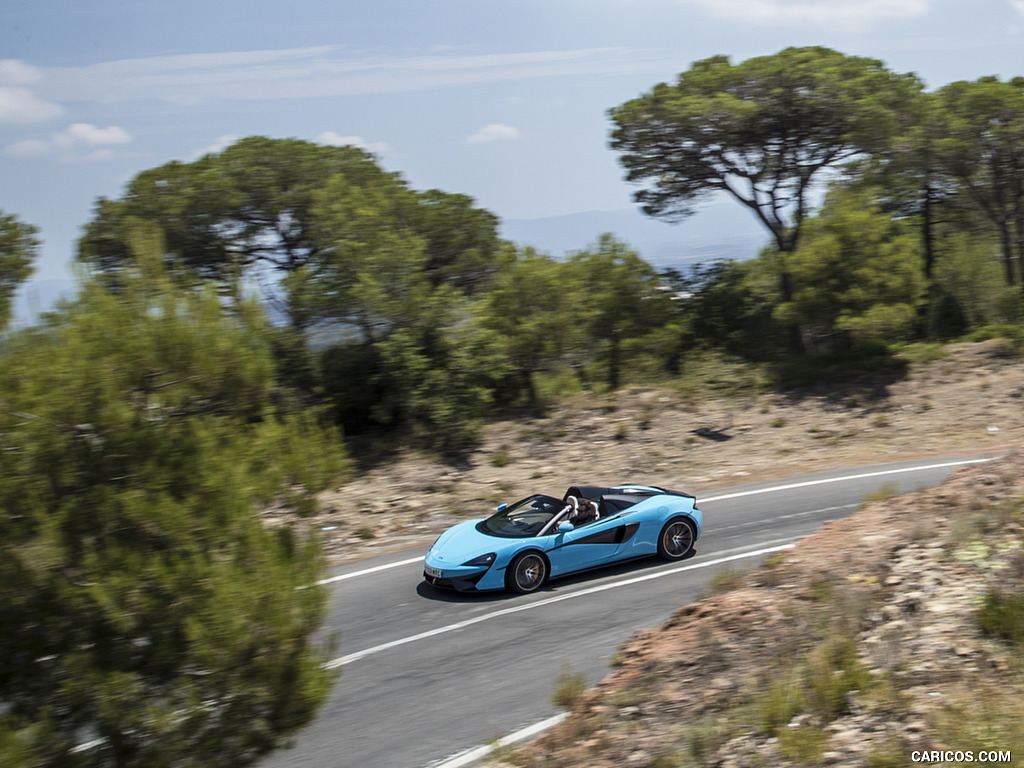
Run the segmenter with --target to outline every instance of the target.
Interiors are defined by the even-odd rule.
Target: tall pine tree
[[[345,468],[340,439],[307,417],[273,413],[273,366],[258,306],[246,303],[227,312],[214,290],[175,289],[154,264],[143,260],[114,293],[96,283],[85,285],[78,300],[62,307],[41,327],[9,338],[0,365],[0,750],[14,766],[247,766],[309,720],[329,690],[331,680],[310,640],[323,618],[325,595],[315,584],[324,565],[316,543],[263,527],[259,511],[270,503],[303,504]]]

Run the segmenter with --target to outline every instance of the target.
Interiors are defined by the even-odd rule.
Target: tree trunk
[[[1002,255],[1004,267],[1004,273],[1007,285],[1015,285],[1014,252],[1011,229],[1009,223],[1004,216],[998,223],[1000,231],[1000,236]]]
[[[802,328],[799,324],[793,323],[788,326],[786,330],[788,342],[788,346],[791,352],[798,356],[804,356],[807,350],[804,341]],[[784,267],[780,274],[780,289],[782,301],[789,303],[793,298],[792,276]]]
[[[619,388],[620,384],[621,357],[619,340],[613,336],[610,340],[608,368],[608,378],[607,382],[611,391],[615,391]]]
[[[924,202],[922,216],[922,238],[924,253],[924,273],[927,283],[931,283],[936,256],[933,215],[933,193],[930,186],[926,185],[924,192]]]
[[[1015,197],[1016,221],[1016,258],[1021,279],[1022,290],[1024,290],[1024,181],[1020,181]]]

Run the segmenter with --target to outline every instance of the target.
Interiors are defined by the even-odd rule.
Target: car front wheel
[[[684,558],[692,551],[695,539],[695,530],[692,524],[684,518],[673,518],[663,527],[658,540],[658,555],[667,560],[679,560]]]
[[[535,552],[526,552],[518,555],[511,563],[506,574],[506,584],[509,589],[521,594],[529,594],[540,588],[547,577],[547,563],[543,556]]]

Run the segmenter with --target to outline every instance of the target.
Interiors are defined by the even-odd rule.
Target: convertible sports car
[[[702,514],[693,495],[651,486],[625,485],[611,487],[571,486],[561,499],[538,494],[509,505],[502,504],[490,518],[464,521],[443,532],[425,556],[424,580],[433,586],[461,591],[507,589],[524,594],[538,590],[548,579],[616,562],[657,554],[668,560],[679,560],[689,555],[702,530]]]

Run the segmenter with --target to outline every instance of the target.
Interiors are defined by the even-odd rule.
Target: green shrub
[[[943,344],[937,343],[917,342],[893,347],[900,357],[913,364],[922,364],[949,359],[949,354]]]
[[[499,468],[507,466],[511,461],[509,450],[507,446],[502,446],[493,453],[491,460],[491,464],[495,467]]]
[[[945,293],[931,304],[928,314],[928,337],[935,339],[948,340],[956,338],[964,334],[969,326],[968,318],[960,301],[951,293]]]
[[[853,636],[829,637],[811,653],[808,660],[808,703],[810,708],[829,722],[849,712],[849,696],[851,692],[865,689],[870,684],[870,674],[857,657],[857,647]]]
[[[883,743],[874,745],[865,758],[868,768],[902,768],[909,764],[909,756],[907,748],[898,738],[889,737]]]
[[[778,732],[779,748],[784,756],[799,763],[814,764],[821,760],[828,737],[824,731],[817,727],[805,725],[795,727],[785,727]]]
[[[805,699],[801,685],[799,671],[791,669],[785,671],[770,682],[767,688],[761,695],[757,703],[758,721],[761,731],[767,734],[775,734],[780,728],[784,728],[805,706]]]
[[[709,580],[707,587],[709,594],[718,594],[731,591],[739,586],[748,570],[744,569],[728,568],[716,570]]]
[[[765,391],[767,383],[760,366],[716,350],[703,350],[693,352],[687,356],[682,365],[683,376],[678,380],[678,390],[685,396],[719,395],[726,396],[745,396]]]
[[[585,676],[581,673],[572,673],[566,664],[555,681],[555,686],[552,698],[553,704],[559,708],[570,709],[580,700],[587,688]]]
[[[977,616],[978,623],[987,634],[1006,640],[1018,645],[1024,645],[1024,596],[992,590],[985,597]]]
[[[983,326],[974,330],[966,336],[965,340],[974,342],[995,339],[1004,339],[1009,342],[1007,352],[1017,351],[1024,346],[1024,327],[1018,325],[1004,324],[996,324]]]
[[[890,481],[885,483],[874,491],[865,495],[863,499],[864,505],[868,504],[885,501],[900,495],[899,489],[896,483]]]

